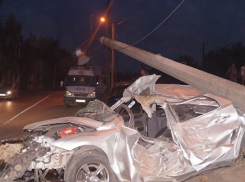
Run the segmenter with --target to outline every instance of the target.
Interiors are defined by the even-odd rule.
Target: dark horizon
[[[241,0],[235,2],[229,1],[213,1],[209,0],[205,1],[186,0],[162,25],[146,38],[134,46],[147,51],[164,56],[170,59],[175,59],[182,55],[192,56],[195,60],[200,63],[202,56],[203,43],[205,43],[205,53],[211,50],[215,50],[228,45],[240,42],[243,43],[245,38],[245,26],[244,22],[245,12],[245,2]],[[50,37],[60,41],[60,47],[72,52],[88,38],[90,37],[91,15],[93,18],[92,24],[94,32],[99,25],[99,18],[105,14],[107,0],[80,1],[76,0],[69,1],[61,0],[57,3],[48,0],[38,1],[31,1],[23,0],[21,1],[5,0],[0,7],[0,15],[4,21],[10,13],[15,14],[17,21],[21,23],[23,37],[27,38],[30,32],[35,36],[39,36]],[[129,45],[141,39],[148,34],[162,22],[183,0],[172,0],[164,1],[160,0],[150,1],[137,0],[133,1],[128,0],[122,1],[113,0],[111,7],[111,22],[116,24],[116,39]],[[119,70],[129,70],[136,71],[140,69],[141,63],[120,53],[116,52],[116,57]],[[101,46],[99,51],[95,50],[99,47],[99,43],[93,42],[90,48],[89,52],[91,56],[96,55],[90,62],[94,65],[101,65],[105,64],[105,47]],[[105,25],[101,24],[97,37],[105,36]],[[131,14],[133,14],[121,24],[117,25]],[[132,69],[131,63],[134,65]]]

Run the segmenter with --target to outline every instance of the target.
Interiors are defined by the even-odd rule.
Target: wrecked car
[[[0,181],[13,181],[17,179],[43,181],[49,170],[55,169],[66,182],[85,181],[93,182],[98,181],[114,182],[119,181],[123,182],[130,181],[134,182],[159,181],[182,181],[194,176],[216,168],[234,164],[239,156],[245,127],[244,112],[234,107],[230,101],[214,95],[203,93],[188,85],[160,84],[154,84],[160,76],[154,75],[142,76],[125,90],[122,98],[109,108],[103,103],[97,100],[90,102],[88,106],[78,111],[74,117],[66,117],[48,120],[30,124],[24,127],[26,134],[23,138],[26,147],[21,152],[12,162],[1,177]],[[135,102],[134,98],[140,104],[145,113],[132,114],[131,108]]]

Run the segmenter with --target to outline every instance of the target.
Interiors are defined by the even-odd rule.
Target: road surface
[[[81,105],[72,106],[69,108],[63,108],[63,91],[39,91],[37,92],[26,92],[20,93],[19,99],[13,100],[0,100],[0,139],[12,137],[18,137],[22,136],[23,132],[23,128],[25,125],[39,121],[61,117],[72,116],[80,109],[85,106]]]

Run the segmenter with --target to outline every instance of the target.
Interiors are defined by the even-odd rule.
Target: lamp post
[[[109,48],[107,48],[106,57],[107,55],[106,59],[107,58],[106,60],[108,61],[109,59],[109,67],[107,64],[106,66],[107,70],[111,70],[110,71],[111,74],[107,73],[109,74],[105,76],[111,75],[109,76],[110,82],[109,86],[107,85],[109,89],[110,87],[111,91],[114,86],[115,68],[115,62],[114,57],[115,57],[114,53],[114,49],[111,49],[111,65],[110,62],[109,52],[110,52]],[[115,38],[115,24],[113,23],[111,23],[111,38],[114,40]],[[105,22],[107,20],[103,17],[100,18],[101,22]],[[107,37],[110,37],[109,31],[108,30],[108,26],[107,28]],[[109,69],[110,67],[112,69]],[[108,77],[105,78],[108,79]],[[105,62],[107,63],[108,63],[108,62]]]
[[[111,49],[111,54],[109,48],[107,48],[106,51],[106,89],[107,87],[106,93],[109,94],[110,94],[110,92],[114,86],[114,71],[115,73],[114,66],[114,49]],[[110,38],[110,35],[112,39],[115,39],[115,27],[114,23],[111,23],[110,20],[110,4],[109,0],[108,0],[107,5],[107,9],[106,18],[102,17],[101,17],[100,21],[102,22],[106,22],[106,37]],[[111,63],[110,65],[110,54],[111,55]]]
[[[114,70],[115,72],[114,67],[115,67],[114,64],[114,49],[112,49],[111,54],[112,58],[111,59],[111,91],[113,89],[114,85]],[[115,37],[115,25],[116,24],[112,23],[112,38],[114,41]]]
[[[110,92],[110,87],[111,89],[110,80],[110,50],[108,47],[106,50],[106,92],[109,96]],[[106,21],[106,37],[108,37],[109,39],[111,31],[110,30],[110,4],[109,0],[108,0],[107,5]]]

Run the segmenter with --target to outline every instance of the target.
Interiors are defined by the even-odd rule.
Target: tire
[[[65,108],[69,108],[70,106],[68,103],[64,103],[64,106]]]
[[[91,182],[96,181],[111,182],[115,182],[116,178],[114,173],[105,154],[96,150],[91,150],[82,153],[78,155],[72,157],[65,171],[65,181],[68,182],[84,181]],[[99,172],[93,173],[98,170],[99,168]]]
[[[69,103],[64,101],[64,108],[69,108],[70,107]]]
[[[69,100],[65,98],[67,97],[63,97],[63,104],[64,108],[69,108],[70,106],[68,101]]]

